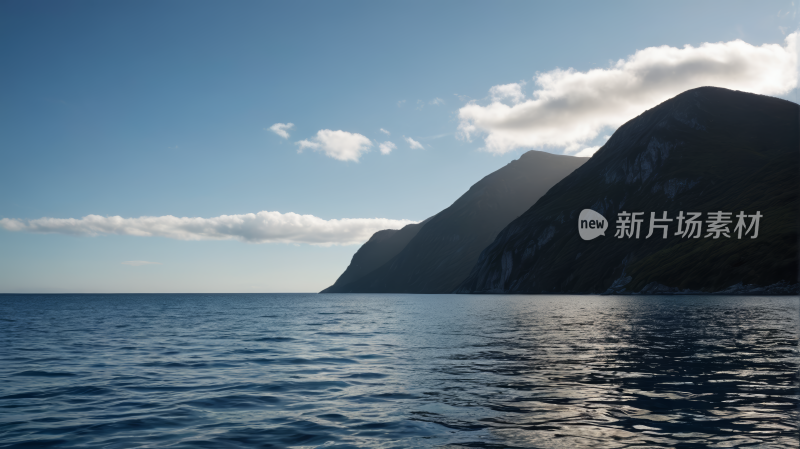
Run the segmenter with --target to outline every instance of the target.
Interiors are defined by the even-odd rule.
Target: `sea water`
[[[133,294],[129,295],[0,295],[0,447],[272,447],[532,447],[729,446],[798,447],[798,297],[644,296],[535,296],[360,294]]]

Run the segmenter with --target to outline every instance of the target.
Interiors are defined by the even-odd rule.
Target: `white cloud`
[[[383,134],[389,135],[391,134],[388,130],[381,128],[380,127],[380,132],[385,133]]]
[[[424,149],[423,145],[419,142],[409,137],[404,137],[404,138],[409,145],[411,149]]]
[[[120,264],[132,266],[155,265],[160,265],[162,264],[158,262],[144,261],[124,261]]]
[[[275,123],[268,129],[270,130],[282,138],[287,139],[290,137],[288,130],[294,127],[293,123]]]
[[[581,150],[577,152],[574,156],[579,157],[589,157],[593,156],[594,153],[602,147],[598,146],[595,146],[593,147],[588,147]]]
[[[0,227],[10,231],[22,231],[36,233],[55,233],[73,235],[125,235],[149,237],[162,237],[180,240],[237,240],[254,243],[303,243],[322,246],[355,244],[366,242],[375,231],[386,229],[397,229],[415,222],[408,220],[397,220],[381,218],[350,218],[326,220],[310,215],[264,211],[253,214],[225,215],[211,218],[166,216],[154,217],[125,218],[118,216],[107,217],[96,215],[89,215],[79,219],[42,218],[30,220],[0,218]]]
[[[459,110],[459,136],[468,140],[475,136],[484,136],[485,150],[499,155],[520,148],[562,147],[572,153],[596,137],[605,129],[618,127],[646,110],[684,91],[701,86],[713,86],[768,95],[783,94],[796,88],[798,79],[797,55],[799,32],[786,36],[784,47],[778,44],[766,44],[758,47],[739,40],[717,43],[705,43],[698,47],[686,46],[679,48],[665,46],[645,48],[605,69],[595,69],[585,72],[558,69],[536,75],[534,79],[537,89],[530,98],[513,105],[502,104],[496,96],[506,95],[515,91],[512,85],[494,86],[491,91],[494,100],[486,107],[471,101]]]
[[[308,140],[302,140],[295,143],[299,146],[298,152],[302,152],[303,149],[310,148],[316,151],[322,151],[328,156],[341,161],[358,161],[362,154],[368,151],[372,144],[371,140],[361,134],[355,133],[351,133],[340,130],[334,131],[326,129],[318,131],[316,136]]]
[[[379,149],[381,153],[382,154],[387,155],[391,153],[391,151],[397,148],[395,144],[393,142],[387,141],[379,144]]]
[[[525,83],[513,83],[493,86],[490,90],[490,94],[493,102],[500,102],[508,98],[512,103],[516,104],[522,101],[526,97],[522,91],[522,87]]]
[[[435,98],[429,102],[429,104],[434,105],[440,105],[444,104],[444,100],[438,97]]]
[[[397,103],[397,105],[398,107],[402,107],[406,102],[406,100],[399,100]]]

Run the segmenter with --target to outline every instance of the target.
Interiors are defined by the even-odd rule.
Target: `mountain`
[[[444,293],[452,291],[464,280],[476,262],[480,253],[505,226],[535,203],[548,189],[589,159],[579,158],[536,151],[530,151],[500,169],[488,175],[474,185],[448,208],[428,219],[402,249],[387,262],[379,265],[375,262],[373,271],[357,279],[343,282],[341,277],[334,285],[323,291],[327,293],[348,292]],[[360,252],[366,248],[369,242],[353,258],[352,266]],[[360,268],[358,273],[369,271]]]
[[[346,284],[356,281],[384,264],[398,254],[419,231],[430,218],[422,222],[408,225],[399,230],[382,230],[375,233],[354,255],[349,266],[333,285],[320,293],[333,293]]]
[[[717,88],[705,87],[687,91],[649,110],[620,127],[589,161],[557,184],[532,207],[506,227],[484,251],[467,279],[455,291],[463,293],[659,293],[741,291],[741,286],[760,287],[774,286],[771,291],[797,291],[798,263],[798,184],[800,168],[800,109],[795,103],[775,98]],[[591,209],[603,215],[609,225],[605,235],[586,241],[578,235],[578,217],[583,209]],[[615,238],[620,212],[644,212],[640,238]],[[702,237],[689,239],[676,234],[680,212],[702,212]],[[731,212],[730,238],[707,236],[709,212]],[[761,214],[758,237],[745,234],[740,240],[734,230],[741,210],[747,215]],[[668,239],[659,228],[648,238],[651,211],[660,219],[667,212]],[[744,219],[748,227],[753,219]]]

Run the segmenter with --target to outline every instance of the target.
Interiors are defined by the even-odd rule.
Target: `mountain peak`
[[[551,187],[589,159],[534,151],[528,151],[515,160],[480,180],[450,206],[419,226],[416,234],[389,258],[390,248],[374,244],[372,239],[357,252],[351,265],[335,284],[323,292],[365,292],[447,293],[456,288],[464,279],[477,261],[480,253],[495,237],[500,230],[530,207]],[[361,262],[371,258],[373,265],[367,266]],[[382,257],[367,257],[367,254],[381,253]],[[397,241],[396,237],[392,236],[387,241]]]
[[[624,286],[634,292],[653,282],[668,286],[715,292],[739,283],[765,285],[782,281],[797,282],[797,193],[799,160],[798,105],[781,99],[712,87],[689,90],[647,111],[620,127],[602,148],[589,161],[552,188],[535,205],[507,226],[483,253],[459,292],[549,293],[554,292],[601,293],[621,279],[631,278]],[[611,227],[621,211],[666,212],[673,218],[681,211],[709,212],[714,211],[759,211],[770,218],[758,240],[707,240],[687,241],[680,238],[619,240],[609,236],[588,242],[580,239],[576,230],[577,213],[588,208],[603,214]]]

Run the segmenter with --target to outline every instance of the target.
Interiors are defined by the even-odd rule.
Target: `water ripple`
[[[487,447],[797,447],[798,406],[800,402],[797,297],[629,297],[403,295],[274,295],[0,295],[0,447],[301,447]]]

